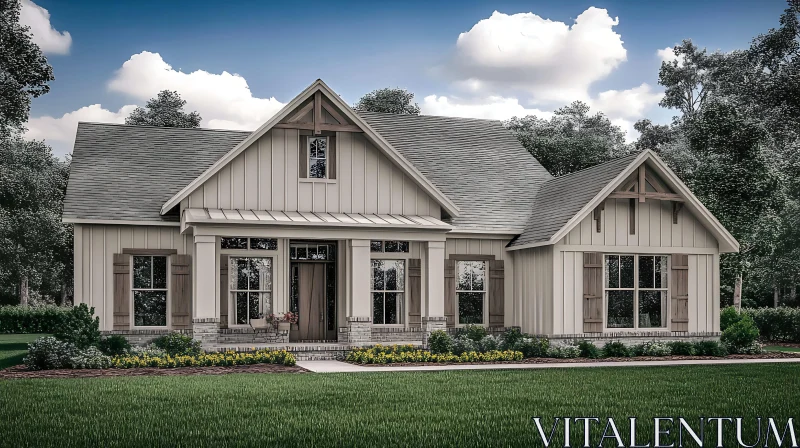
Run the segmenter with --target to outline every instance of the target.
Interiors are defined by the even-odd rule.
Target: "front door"
[[[299,329],[298,339],[303,340],[325,340],[325,306],[326,300],[325,263],[298,263],[298,277],[297,281],[299,313],[298,325]]]

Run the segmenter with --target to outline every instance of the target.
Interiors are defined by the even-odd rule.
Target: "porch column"
[[[425,310],[423,318],[423,325],[424,329],[423,340],[423,344],[427,346],[428,337],[432,331],[439,330],[444,330],[446,327],[446,318],[444,312],[444,277],[445,241],[429,241],[426,246],[424,265],[426,266],[425,285],[426,298],[425,303]]]
[[[372,323],[371,312],[370,273],[371,265],[370,240],[348,240],[348,257],[347,276],[351,295],[347,312],[347,327],[340,331],[340,342],[359,343],[367,343],[371,341],[371,331]]]
[[[218,339],[220,315],[219,303],[217,299],[218,291],[216,280],[219,274],[216,265],[216,237],[207,235],[194,235],[195,249],[195,282],[192,320],[194,337],[204,343],[216,343]]]

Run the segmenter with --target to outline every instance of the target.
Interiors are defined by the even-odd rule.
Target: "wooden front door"
[[[325,263],[298,263],[298,294],[299,316],[298,322],[299,330],[298,339],[303,340],[325,340],[325,307],[326,303],[325,284]]]

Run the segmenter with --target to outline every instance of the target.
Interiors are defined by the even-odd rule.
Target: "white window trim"
[[[485,327],[489,327],[488,323],[489,315],[488,307],[489,307],[488,299],[489,283],[489,268],[487,260],[469,259],[461,259],[456,260],[455,273],[456,292],[455,303],[455,326],[460,328],[472,325]],[[459,318],[459,292],[483,292],[483,322],[480,324],[476,324],[460,323]],[[484,288],[482,291],[476,290],[458,290],[458,262],[482,262],[484,265]]]
[[[237,292],[243,292],[270,293],[274,312],[276,301],[274,290],[276,279],[275,275],[276,269],[275,261],[277,256],[271,254],[277,253],[277,251],[233,249],[229,249],[230,252],[224,252],[223,254],[228,256],[228,328],[250,328],[249,319],[246,324],[236,324],[236,307],[234,295]],[[231,266],[232,266],[231,260],[235,258],[271,258],[271,264],[272,290],[234,290],[230,288],[230,284],[232,272]]]
[[[306,139],[307,153],[308,160],[307,161],[307,169],[306,178],[315,181],[326,181],[330,180],[329,171],[329,146],[330,140],[328,136],[317,136],[311,135]],[[320,138],[325,139],[326,143],[325,154],[325,176],[322,178],[316,178],[311,176],[312,159],[322,160],[322,158],[316,157],[312,157],[311,152],[311,145],[312,139],[318,139]]]
[[[664,254],[643,254],[621,253],[602,253],[602,277],[603,287],[602,291],[603,309],[603,327],[605,332],[658,332],[669,331],[669,321],[671,314],[671,278],[672,274],[671,267],[671,256]],[[608,327],[608,302],[606,292],[608,290],[631,290],[631,288],[606,288],[606,281],[607,269],[606,260],[606,256],[634,256],[634,262],[634,301],[633,305],[634,309],[634,327],[628,328]],[[666,291],[666,296],[665,319],[666,326],[662,327],[653,327],[639,328],[638,318],[639,290],[646,290]],[[663,256],[667,257],[667,288],[639,288],[639,256]]]
[[[408,318],[408,260],[411,258],[409,253],[376,253],[370,259],[370,317],[374,320],[374,307],[372,294],[375,292],[403,292],[403,310],[402,323],[398,324],[376,324],[373,320],[373,327],[386,328],[407,328]],[[400,260],[404,261],[403,270],[404,270],[403,277],[404,290],[374,290],[372,280],[372,260]]]
[[[171,315],[171,255],[155,254],[139,254],[135,255],[131,255],[130,264],[130,303],[129,307],[130,317],[130,325],[131,329],[142,330],[163,330],[172,328]],[[135,326],[135,291],[166,291],[166,326]],[[166,288],[134,288],[133,284],[134,280],[134,257],[166,257]],[[151,267],[151,286],[153,273]]]

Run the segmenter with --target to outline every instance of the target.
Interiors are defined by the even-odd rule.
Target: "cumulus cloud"
[[[126,117],[135,109],[136,105],[125,105],[116,112],[104,108],[99,104],[93,104],[65,114],[60,117],[45,116],[30,118],[27,124],[26,137],[30,139],[43,140],[53,148],[56,155],[62,156],[71,152],[78,121],[89,122],[123,123]]]
[[[477,100],[467,100],[451,97],[430,95],[425,97],[421,106],[422,113],[428,115],[436,115],[503,120],[516,116],[521,117],[529,115],[535,115],[541,118],[551,118],[552,113],[522,106],[517,99],[494,96]]]
[[[33,37],[33,42],[38,45],[43,52],[47,54],[68,54],[72,41],[70,33],[66,31],[60,32],[53,28],[50,22],[50,13],[45,9],[29,0],[22,0],[21,4],[20,19],[20,24],[30,27],[30,31]]]
[[[673,47],[665,47],[667,48],[656,50],[656,54],[659,58],[661,60],[665,62],[670,62],[678,60],[678,56],[674,52]]]
[[[643,82],[640,86],[625,90],[610,90],[599,93],[596,98],[592,99],[590,103],[593,108],[603,112],[607,115],[612,117],[629,118],[635,118],[642,117],[645,112],[654,106],[661,100],[663,93],[652,91],[651,86]]]
[[[487,19],[481,20],[468,31],[458,37],[451,73],[459,80],[479,83],[495,93],[511,88],[523,90],[532,94],[535,101],[569,102],[578,99],[589,99],[588,90],[591,84],[606,77],[626,59],[627,55],[621,36],[612,29],[619,23],[617,18],[610,17],[605,9],[590,7],[576,18],[572,25],[543,18],[533,13],[521,13],[510,15],[496,11]]]

